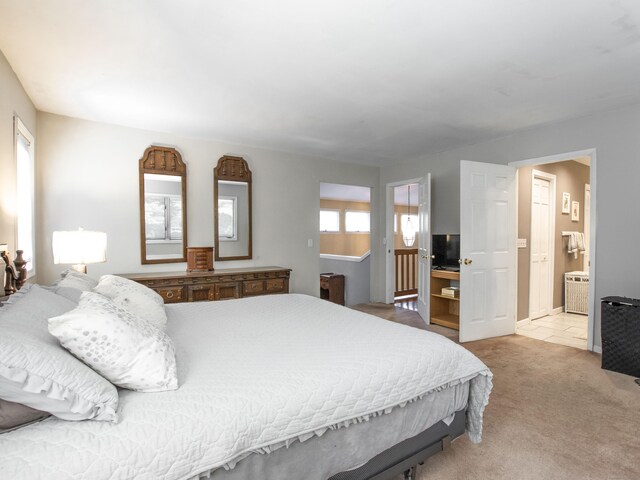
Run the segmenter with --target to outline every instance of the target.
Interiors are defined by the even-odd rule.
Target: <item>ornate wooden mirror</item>
[[[216,261],[252,259],[252,175],[247,163],[242,157],[228,156],[222,156],[214,170],[214,227],[215,257]]]
[[[174,148],[151,146],[146,149],[143,156],[139,161],[140,203],[141,264],[186,262],[187,228],[186,181],[186,167],[179,152]]]

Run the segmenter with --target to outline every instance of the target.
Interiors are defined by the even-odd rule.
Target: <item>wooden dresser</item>
[[[289,281],[291,269],[273,266],[231,269],[223,269],[207,272],[181,272],[120,274],[120,276],[133,280],[151,288],[161,295],[166,303],[222,300],[268,294],[289,293]]]

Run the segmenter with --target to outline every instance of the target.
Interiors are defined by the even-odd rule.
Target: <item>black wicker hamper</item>
[[[602,365],[603,369],[614,371],[637,377],[640,377],[640,300],[628,298],[611,296],[602,299],[601,308]]]

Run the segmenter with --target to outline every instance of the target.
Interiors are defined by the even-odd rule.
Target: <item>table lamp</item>
[[[106,254],[107,236],[105,232],[87,231],[81,229],[74,231],[54,231],[52,241],[54,264],[71,264],[73,269],[79,272],[86,273],[86,265],[93,263],[101,263],[106,262]]]

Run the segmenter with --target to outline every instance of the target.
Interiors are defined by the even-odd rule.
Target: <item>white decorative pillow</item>
[[[114,304],[147,321],[159,329],[164,330],[166,325],[167,318],[162,297],[151,289],[143,285],[128,279],[119,276],[111,275],[105,275],[100,278],[99,284],[92,290],[112,300]]]
[[[90,291],[99,284],[96,280],[84,273],[78,272],[74,270],[66,270],[61,273],[61,279],[56,282],[54,286],[72,288],[83,291]]]
[[[119,402],[116,388],[97,373],[61,347],[56,339],[49,334],[47,320],[50,316],[63,314],[76,306],[73,302],[34,284],[29,290],[14,303],[0,308],[0,398],[8,401],[25,405],[38,410],[45,411],[65,420],[78,420],[91,419],[109,421],[117,421],[116,409]]]
[[[174,346],[168,335],[148,322],[117,306],[109,299],[99,294],[91,292],[83,292],[77,308],[62,315],[49,319],[49,332],[57,337],[62,345],[114,384],[123,388],[144,392],[154,392],[178,389]]]

